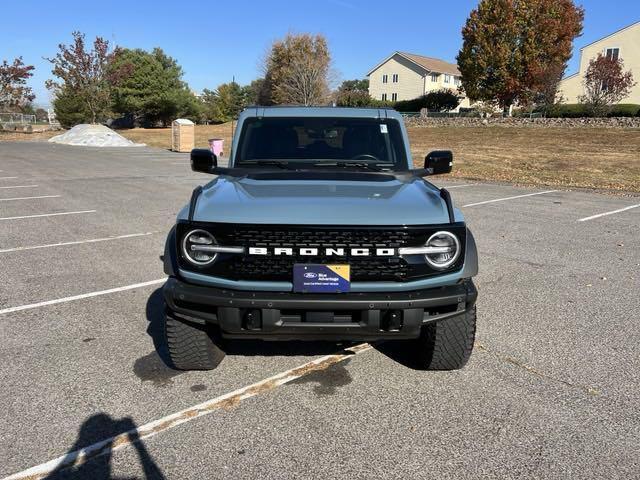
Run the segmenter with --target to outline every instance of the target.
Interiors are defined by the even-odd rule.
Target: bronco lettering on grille
[[[264,247],[249,247],[249,255],[260,255],[291,256],[295,255],[304,256],[317,256],[321,255],[328,256],[370,256],[387,257],[395,255],[397,249],[391,248],[352,248],[348,249],[342,248],[327,248],[321,249],[313,247],[303,247],[295,249],[294,248],[276,247],[271,249]]]

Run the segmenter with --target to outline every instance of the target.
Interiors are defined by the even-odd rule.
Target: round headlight
[[[200,229],[190,231],[183,237],[182,246],[182,250],[184,255],[187,260],[195,265],[202,266],[207,265],[213,262],[217,256],[217,251],[212,251],[211,247],[213,247],[216,243],[215,239],[209,232]]]
[[[440,231],[433,234],[428,240],[426,244],[427,249],[432,251],[425,254],[425,258],[429,265],[437,269],[445,269],[451,266],[458,258],[460,254],[460,244],[458,238],[452,233],[445,231]]]

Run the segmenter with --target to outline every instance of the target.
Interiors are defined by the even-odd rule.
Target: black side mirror
[[[192,170],[196,172],[209,173],[213,173],[213,170],[217,168],[217,158],[211,150],[207,149],[194,149],[191,151],[190,158],[191,166]]]
[[[443,150],[439,151],[431,151],[425,158],[424,168],[430,171],[429,174],[433,175],[450,173],[452,171],[453,159],[453,155],[451,151],[446,151]]]

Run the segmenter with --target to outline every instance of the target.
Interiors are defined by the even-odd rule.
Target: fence
[[[7,124],[12,124],[27,125],[36,123],[36,116],[27,114],[15,113],[0,113],[0,123]]]

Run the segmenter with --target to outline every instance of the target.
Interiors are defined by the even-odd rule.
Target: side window
[[[434,73],[432,73],[431,76],[431,81],[433,82],[437,82],[438,80],[438,74]]]
[[[393,83],[398,83],[398,74],[394,74],[393,73],[392,78]]]
[[[618,60],[619,56],[619,48],[607,48],[606,51],[606,57],[610,59],[617,60]]]
[[[450,80],[451,76],[446,74],[445,73],[444,79],[444,83],[450,83]]]
[[[381,96],[381,100],[386,101],[387,99],[387,94],[385,93],[384,92]]]
[[[392,98],[391,96],[392,101],[397,101],[398,94],[396,93],[392,93]]]
[[[382,83],[388,83],[388,75],[386,74],[385,73],[382,77]]]

